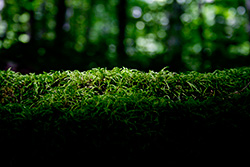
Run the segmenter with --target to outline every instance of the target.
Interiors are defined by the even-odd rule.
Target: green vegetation
[[[158,72],[150,71],[146,73],[134,69],[120,68],[113,68],[111,71],[103,68],[94,68],[94,69],[82,72],[76,71],[58,71],[47,73],[37,75],[33,73],[24,75],[9,70],[5,71],[1,71],[1,104],[12,103],[19,103],[26,106],[32,105],[34,107],[38,107],[43,104],[50,105],[54,103],[64,104],[67,109],[69,106],[74,108],[80,106],[74,105],[82,103],[92,98],[111,97],[129,97],[136,96],[139,98],[144,97],[168,100],[169,102],[184,101],[191,98],[201,100],[207,99],[209,97],[228,97],[235,92],[242,89],[248,83],[250,71],[250,68],[246,67],[226,70],[221,71],[217,70],[212,73],[204,73],[192,72],[180,73],[170,72],[165,68]]]
[[[53,0],[23,0],[21,4],[19,0],[0,0],[0,69],[5,70],[9,68],[10,62],[15,63],[12,69],[23,73],[34,72],[40,73],[52,70],[78,70],[83,71],[99,67],[106,67],[110,68],[123,66],[145,71],[152,70],[158,71],[168,65],[170,70],[175,72],[192,70],[202,72],[210,72],[217,69],[232,68],[250,65],[249,55],[250,51],[249,32],[249,20],[250,6],[248,0],[132,0]]]
[[[230,106],[230,99],[240,98],[249,94],[248,88],[242,92],[235,93],[242,89],[250,81],[250,68],[246,67],[245,68],[233,69],[221,71],[218,70],[212,73],[200,73],[196,72],[180,73],[181,74],[170,72],[165,68],[158,72],[149,71],[148,73],[124,68],[116,68],[109,70],[102,68],[97,68],[83,72],[75,71],[56,71],[37,75],[33,74],[24,75],[10,71],[1,71],[1,90],[0,103],[4,110],[12,112],[13,108],[18,107],[21,112],[17,113],[17,117],[24,119],[28,118],[32,119],[32,116],[37,114],[46,116],[46,112],[50,113],[55,108],[61,111],[66,115],[65,119],[71,118],[76,119],[80,119],[86,115],[91,114],[88,116],[95,117],[103,114],[110,116],[110,119],[119,120],[133,126],[138,118],[142,119],[147,115],[155,114],[155,116],[161,112],[165,112],[165,107],[171,110],[174,106],[183,105],[196,104],[195,105],[208,103],[212,99],[219,99]],[[202,112],[198,114],[206,114]]]
[[[0,150],[6,154],[0,160],[0,166],[18,166],[30,164],[37,167],[37,161],[42,166],[46,166],[53,160],[57,166],[65,165],[65,161],[69,161],[69,166],[79,166],[78,164],[72,165],[72,162],[83,157],[85,161],[105,160],[122,162],[136,159],[138,161],[168,159],[168,163],[176,162],[180,159],[188,159],[193,162],[196,158],[208,163],[203,157],[217,154],[218,157],[225,156],[227,161],[239,156],[250,157],[250,152],[244,155],[239,148],[250,149],[249,137],[250,121],[250,67],[250,44],[249,40],[250,14],[250,0],[84,0],[0,0]],[[6,161],[8,165],[1,164]]]
[[[236,69],[232,69],[207,73],[189,72],[180,74],[171,72],[165,68],[158,72],[145,72],[124,68],[114,68],[110,70],[98,68],[82,72],[76,71],[55,71],[48,73],[23,75],[9,70],[0,72],[0,81],[1,85],[0,104],[1,133],[6,137],[1,140],[8,143],[19,140],[17,136],[22,136],[26,145],[40,149],[42,155],[46,152],[41,145],[52,152],[59,148],[63,148],[74,147],[85,150],[89,155],[108,148],[112,153],[102,156],[116,156],[114,152],[120,152],[124,159],[133,159],[133,155],[138,158],[138,151],[149,151],[153,149],[159,150],[169,149],[169,144],[178,145],[185,138],[185,143],[191,142],[196,145],[206,142],[214,135],[223,140],[230,136],[229,142],[237,136],[241,138],[247,134],[250,120],[249,108],[250,92],[248,88],[241,92],[235,93],[247,85],[250,80],[250,68],[243,67]],[[181,150],[171,149],[165,152],[170,155],[173,151],[179,154],[181,158],[185,156],[182,149],[195,149],[184,144]],[[80,153],[77,149],[75,154]],[[217,146],[216,141],[213,147]],[[37,154],[36,156],[46,156]]]

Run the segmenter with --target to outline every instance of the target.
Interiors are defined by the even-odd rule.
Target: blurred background
[[[158,71],[167,66],[169,70],[178,72],[192,70],[202,72],[208,72],[218,69],[230,68],[250,65],[250,44],[249,40],[250,32],[250,0],[0,0],[0,69],[5,70],[11,67],[15,71],[26,73],[32,72],[39,73],[52,70],[86,70],[97,67],[105,67],[109,69],[123,66],[144,71],[152,70]]]

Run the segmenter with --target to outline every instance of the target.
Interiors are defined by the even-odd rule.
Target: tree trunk
[[[202,62],[200,69],[203,73],[204,72],[207,70],[205,66],[206,66],[206,61],[208,61],[208,56],[206,52],[205,51],[205,40],[203,34],[204,31],[203,26],[204,23],[203,18],[204,20],[202,13],[202,8],[204,4],[202,1],[203,0],[199,0],[198,4],[199,12],[199,17],[201,21],[200,25],[199,26],[199,30],[198,28],[200,38],[201,50],[200,54],[201,58],[201,64]]]
[[[121,66],[125,65],[124,62],[127,61],[127,55],[125,51],[125,47],[124,43],[125,37],[125,33],[127,18],[127,11],[126,13],[127,7],[127,0],[120,0],[118,5],[117,10],[119,25],[119,30],[118,41],[117,52],[118,66],[122,67]]]
[[[63,48],[63,41],[64,43],[63,39],[64,35],[63,26],[66,20],[65,21],[66,13],[66,9],[67,9],[65,4],[65,0],[57,0],[57,7],[58,9],[56,17],[56,26],[55,31],[56,35],[55,44],[56,48],[61,49],[59,48]]]
[[[250,0],[246,0],[246,6],[248,17],[249,22],[248,23],[248,29],[247,30],[250,38]]]
[[[90,0],[89,2],[89,6],[90,6],[87,12],[86,13],[86,47],[85,47],[88,51],[89,46],[91,46],[90,38],[90,34],[93,23],[93,19],[95,18],[92,17],[94,13],[93,12],[93,8],[95,4],[95,0]]]
[[[170,27],[167,33],[171,34],[170,35],[167,41],[169,52],[168,52],[172,57],[172,59],[169,64],[170,70],[177,72],[182,71],[184,66],[184,64],[182,60],[182,32],[181,34],[182,27],[182,23],[180,19],[180,17],[183,12],[182,6],[175,1],[173,3],[173,9],[170,16],[169,23]]]
[[[30,28],[29,32],[30,38],[30,43],[33,43],[34,44],[36,37],[36,26],[35,15],[34,10],[30,10],[29,12],[30,16],[29,25],[30,23]]]
[[[250,0],[246,0],[246,6],[248,17],[248,23],[247,30],[249,39],[250,41]],[[249,49],[249,54],[250,52],[250,47]],[[250,60],[250,56],[248,56],[249,58]]]

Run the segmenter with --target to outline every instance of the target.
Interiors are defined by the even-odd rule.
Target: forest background
[[[32,72],[39,73],[52,70],[86,70],[98,67],[105,67],[109,69],[123,66],[144,71],[152,70],[158,71],[167,66],[172,71],[190,71],[209,72],[217,69],[232,68],[250,65],[250,44],[249,40],[250,32],[250,0],[0,0],[0,70],[5,70],[11,67],[15,71],[26,73]]]

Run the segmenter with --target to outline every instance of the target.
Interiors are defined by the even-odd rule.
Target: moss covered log
[[[75,71],[53,71],[48,73],[23,75],[9,70],[0,72],[0,125],[1,141],[3,148],[7,153],[5,159],[7,163],[17,163],[21,160],[25,165],[26,159],[30,156],[34,161],[53,160],[58,163],[59,158],[64,164],[66,159],[60,159],[67,155],[68,159],[83,157],[87,160],[93,160],[97,158],[105,160],[120,161],[141,160],[148,156],[147,160],[165,159],[170,164],[184,158],[193,163],[196,157],[202,159],[212,153],[219,156],[218,150],[224,153],[227,157],[239,152],[239,146],[249,149],[248,135],[250,124],[250,91],[248,87],[241,91],[250,81],[250,68],[244,67],[208,73],[189,72],[177,74],[169,71],[165,68],[158,72],[142,72],[137,70],[124,68],[116,68],[109,70],[102,68],[97,68],[83,72]],[[23,151],[27,154],[26,158],[20,155]],[[10,151],[10,146],[14,151]]]

